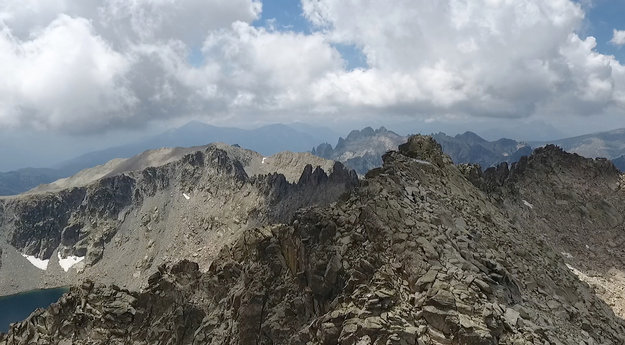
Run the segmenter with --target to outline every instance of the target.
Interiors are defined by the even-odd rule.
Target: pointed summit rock
[[[399,152],[407,156],[424,162],[428,162],[436,165],[440,167],[444,166],[446,164],[452,164],[451,158],[443,153],[441,146],[430,136],[416,135],[410,137],[406,143],[399,145]]]

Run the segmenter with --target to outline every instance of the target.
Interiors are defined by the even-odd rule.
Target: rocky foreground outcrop
[[[330,203],[358,184],[357,175],[340,164],[306,154],[284,153],[264,158],[258,153],[222,144],[215,144],[193,150],[182,150],[179,157],[161,150],[97,168],[55,186],[64,185],[65,189],[41,187],[41,191],[0,200],[0,248],[4,248],[3,264],[0,268],[0,293],[5,294],[41,287],[63,286],[94,277],[99,281],[137,289],[147,284],[147,276],[163,263],[173,263],[185,258],[198,260],[204,270],[223,245],[235,240],[245,229],[289,220],[301,206]],[[144,167],[145,162],[163,161],[162,165]],[[102,178],[91,180],[102,174]]]
[[[523,158],[516,164],[509,166],[505,164],[486,170],[482,175],[477,168],[465,167],[474,182],[483,189],[488,191],[494,201],[504,209],[510,219],[521,227],[534,229],[542,239],[553,247],[556,255],[560,256],[579,277],[592,285],[594,290],[621,316],[625,318],[625,250],[625,183],[621,174],[612,163],[605,159],[591,159],[568,153],[552,144],[536,150],[532,156]]]
[[[0,335],[0,344],[429,344],[624,344],[625,325],[593,291],[567,268],[564,260],[544,238],[537,227],[521,225],[508,217],[505,208],[474,186],[429,137],[413,137],[397,151],[385,154],[383,167],[370,172],[360,186],[336,204],[297,211],[293,222],[259,227],[242,232],[236,241],[224,247],[206,272],[190,260],[162,266],[148,278],[149,285],[142,293],[87,282],[73,289],[47,310],[39,310],[23,322],[13,326],[7,335]]]

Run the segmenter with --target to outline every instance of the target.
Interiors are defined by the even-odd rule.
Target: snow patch
[[[188,194],[184,193],[183,194],[183,195],[186,200],[190,200],[190,196]]]
[[[570,259],[573,258],[573,255],[567,252],[561,252],[561,254],[565,257]]]
[[[26,258],[30,263],[41,270],[47,270],[49,259],[45,260],[40,259],[35,257],[36,256],[31,256],[24,254],[21,255]]]
[[[525,200],[522,200],[525,206],[530,207],[528,208],[533,209],[534,206],[532,204]]]
[[[263,157],[261,163],[261,164],[265,164],[266,158],[267,160],[267,157]]]
[[[504,158],[505,157],[508,157],[509,155],[509,153],[503,153]]]
[[[57,253],[57,254],[59,260],[59,264],[63,269],[66,272],[68,272],[70,268],[77,264],[85,259],[85,257],[69,256],[64,259],[62,258],[60,253]]]

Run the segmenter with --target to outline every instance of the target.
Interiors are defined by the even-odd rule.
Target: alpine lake
[[[63,294],[69,290],[68,288],[54,288],[52,289],[48,289],[34,290],[13,295],[4,296],[0,297],[0,332],[5,333],[7,332],[10,324],[24,320],[34,311],[38,308],[46,308],[51,304],[57,301]]]

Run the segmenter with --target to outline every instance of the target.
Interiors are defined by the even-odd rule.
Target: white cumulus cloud
[[[467,0],[454,0],[430,2],[398,1],[391,6],[383,1],[325,0],[303,0],[303,7],[307,17],[334,42],[360,46],[371,68],[365,71],[347,72],[319,82],[317,99],[328,99],[337,105],[346,99],[352,104],[367,104],[385,106],[401,103],[403,111],[418,113],[465,113],[474,116],[523,117],[558,109],[562,113],[599,113],[616,102],[620,65],[614,58],[596,53],[594,38],[581,39],[575,32],[582,23],[584,14],[579,4],[566,0],[546,1],[524,0],[519,1]]]
[[[625,30],[618,30],[614,29],[613,32],[613,36],[609,43],[619,46],[625,45]]]
[[[76,130],[87,123],[93,123],[96,127],[113,119],[125,117],[137,101],[127,86],[125,77],[129,70],[130,65],[125,56],[111,49],[109,45],[94,33],[90,24],[86,19],[60,15],[55,20],[35,34],[32,39],[22,40],[12,35],[7,28],[0,32],[0,72],[3,76],[0,86],[0,125],[24,125],[45,128],[75,127]]]
[[[625,108],[625,67],[613,57],[597,52],[595,38],[579,36],[585,14],[578,2],[567,0],[451,0],[429,1],[397,0],[391,3],[380,0],[302,0],[303,13],[313,28],[309,34],[253,26],[263,11],[260,0],[48,0],[3,0],[0,5],[0,126],[47,128],[67,132],[98,131],[182,117],[218,117],[246,121],[267,122],[314,116],[330,120],[360,118],[374,114],[413,116],[421,119],[483,117],[512,118],[602,114]],[[335,45],[352,45],[364,54],[368,66],[350,70]],[[625,33],[615,30],[612,44],[625,44]],[[191,63],[188,57],[193,53],[202,57]]]

